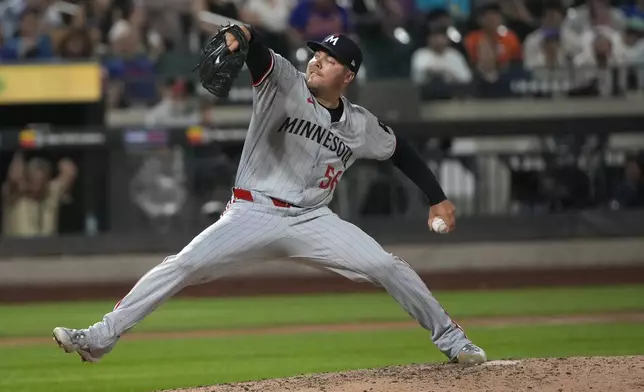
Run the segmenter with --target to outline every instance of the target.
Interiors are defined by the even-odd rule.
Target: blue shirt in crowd
[[[6,40],[5,45],[1,48],[0,58],[7,60],[34,59],[48,59],[54,56],[53,46],[50,38],[46,35],[39,36],[33,48],[28,51],[21,58],[19,54],[20,48],[23,43],[23,37],[17,37]]]
[[[290,25],[304,35],[304,39],[320,41],[329,35],[336,33],[350,33],[348,11],[339,6],[335,6],[331,11],[323,13],[318,12],[313,6],[311,1],[305,1],[299,3],[292,12],[290,18]]]
[[[105,60],[104,65],[107,70],[111,80],[120,80],[124,82],[124,95],[136,101],[149,102],[156,100],[155,65],[145,54],[142,54],[129,57],[116,57]]]

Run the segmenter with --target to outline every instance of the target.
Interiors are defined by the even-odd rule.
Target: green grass
[[[365,294],[312,295],[302,296],[210,299],[173,299],[155,312],[137,327],[136,331],[168,331],[290,325],[405,320],[410,318],[388,295],[381,293]],[[633,286],[533,289],[521,290],[460,292],[436,292],[437,297],[454,318],[511,315],[550,315],[613,311],[644,310],[644,285]],[[103,301],[0,306],[0,337],[31,336],[48,336],[54,326],[85,327],[101,319],[103,314],[113,309],[114,303]]]
[[[426,331],[419,328],[414,330],[282,335],[160,341],[124,341],[100,364],[81,364],[76,355],[65,355],[52,345],[42,346],[0,347],[0,390],[15,392],[73,392],[80,391],[141,392],[159,389],[191,386],[311,373],[435,361],[444,361],[444,357],[430,344]],[[491,359],[527,357],[594,355],[621,355],[644,354],[644,328],[636,324],[613,324],[524,327],[488,327],[471,328],[468,332],[471,338],[484,347]]]

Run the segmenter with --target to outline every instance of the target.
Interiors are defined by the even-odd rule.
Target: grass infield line
[[[122,337],[125,340],[165,340],[195,338],[210,338],[251,335],[269,335],[338,332],[356,332],[386,330],[408,329],[420,327],[414,320],[407,321],[377,322],[330,324],[304,325],[294,325],[274,327],[245,328],[184,331],[146,332],[132,332]],[[459,324],[465,327],[501,327],[526,325],[530,326],[545,325],[594,324],[625,323],[644,323],[644,312],[604,312],[595,314],[575,315],[535,316],[504,316],[467,318],[458,320]],[[51,341],[51,337],[18,337],[14,338],[0,338],[0,347],[44,344]]]

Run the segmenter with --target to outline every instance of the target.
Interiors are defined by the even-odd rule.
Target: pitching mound
[[[633,356],[629,357],[594,357],[533,359],[521,360],[492,361],[484,365],[471,367],[448,364],[404,366],[314,375],[186,389],[174,392],[357,392],[460,392],[468,391],[489,392],[514,392],[518,391],[553,392],[567,392],[644,391],[644,356]]]

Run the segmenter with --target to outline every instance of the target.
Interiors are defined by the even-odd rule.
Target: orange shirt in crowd
[[[497,34],[497,43],[496,47],[497,65],[502,66],[513,60],[520,60],[522,56],[522,52],[520,40],[514,32],[507,30],[506,34]],[[478,47],[483,39],[488,39],[488,36],[481,30],[477,30],[468,34],[465,39],[465,45],[469,58],[472,63],[478,63]]]

